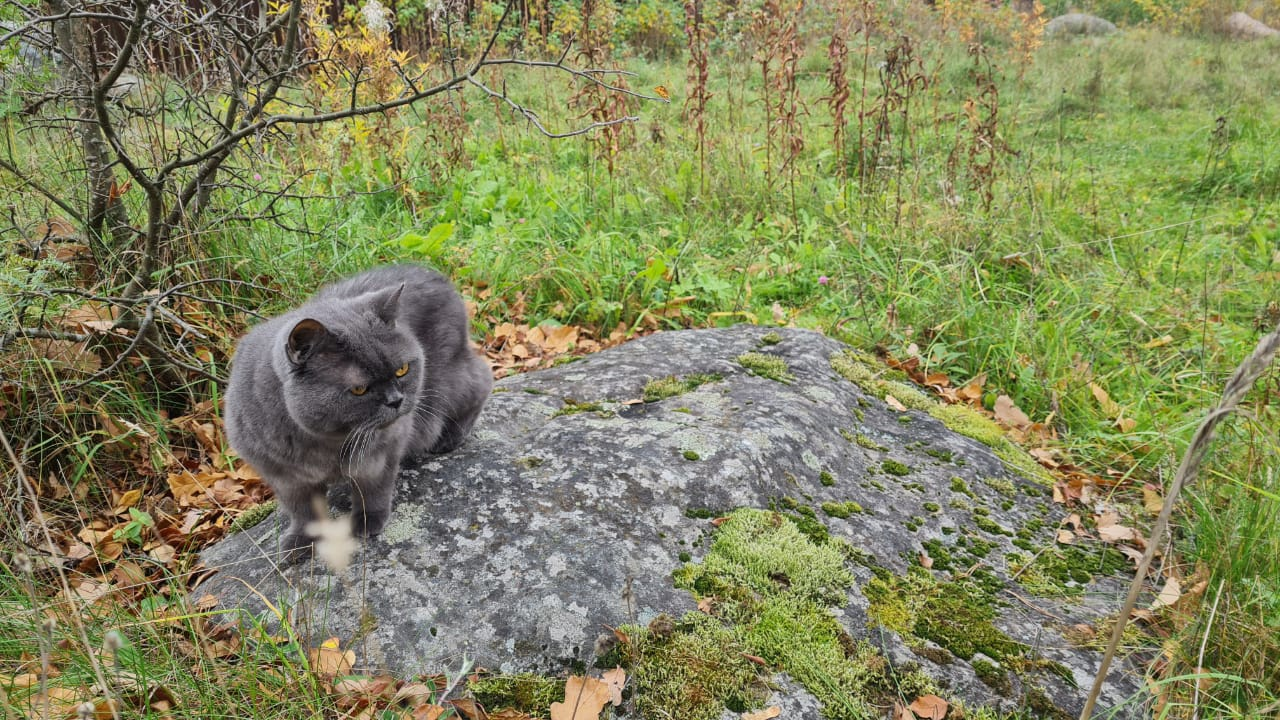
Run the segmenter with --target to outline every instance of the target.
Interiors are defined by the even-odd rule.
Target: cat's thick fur
[[[313,542],[306,529],[323,507],[326,487],[340,481],[352,482],[352,529],[360,537],[379,533],[390,515],[399,464],[404,455],[450,452],[465,440],[493,386],[490,369],[470,346],[465,305],[448,280],[437,273],[411,264],[378,268],[326,286],[304,305],[254,327],[239,341],[225,398],[225,425],[231,447],[266,479],[291,522],[282,544],[293,559]]]

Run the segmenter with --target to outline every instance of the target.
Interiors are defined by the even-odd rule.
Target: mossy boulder
[[[206,551],[202,561],[217,572],[196,591],[270,619],[269,602],[315,642],[335,635],[355,649],[360,665],[405,674],[455,669],[462,654],[508,678],[524,672],[558,675],[596,665],[628,664],[633,672],[634,717],[702,717],[780,703],[798,717],[869,718],[905,689],[936,693],[984,716],[1078,714],[1099,658],[1096,649],[1073,645],[1063,633],[1079,623],[1100,625],[1119,603],[1117,564],[1097,546],[1055,547],[1052,534],[1064,515],[1010,444],[994,453],[969,426],[955,433],[927,395],[912,396],[906,413],[888,406],[874,384],[877,371],[842,344],[812,331],[747,327],[656,334],[563,366],[500,381],[471,438],[457,451],[404,464],[393,519],[380,537],[362,543],[350,568],[334,573],[315,560],[283,568],[272,562],[281,525],[276,515]],[[1139,682],[1120,668],[1103,692],[1102,706],[1141,717]],[[503,684],[479,687],[495,703]],[[626,628],[621,646],[607,628]],[[512,687],[543,687],[527,677]]]

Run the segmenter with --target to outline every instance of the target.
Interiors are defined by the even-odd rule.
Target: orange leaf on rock
[[[906,412],[907,408],[900,401],[890,394],[886,394],[884,398],[887,405],[894,410],[900,412]]]
[[[579,676],[570,676],[566,682],[564,702],[552,703],[550,707],[551,720],[597,720],[605,705],[611,701],[613,691],[608,684],[595,678]]]
[[[1137,535],[1133,529],[1119,524],[1119,515],[1115,511],[1107,510],[1097,517],[1097,531],[1101,540],[1108,542],[1116,542],[1135,539]]]
[[[781,715],[781,708],[777,706],[771,706],[758,711],[743,713],[741,717],[742,720],[771,720]]]
[[[601,680],[609,687],[611,693],[610,698],[610,702],[615,706],[620,706],[622,702],[622,690],[625,685],[626,679],[626,672],[620,667],[602,672]]]
[[[908,706],[912,713],[923,720],[943,720],[949,708],[949,704],[941,698],[935,695],[925,695],[919,697]]]

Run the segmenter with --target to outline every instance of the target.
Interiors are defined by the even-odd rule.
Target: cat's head
[[[414,412],[422,384],[423,372],[423,350],[411,334],[398,327],[396,321],[402,285],[349,299],[334,299],[318,305],[310,316],[295,322],[285,340],[283,351],[289,368],[283,380],[285,402],[294,421],[312,432],[324,434],[347,433],[358,428],[367,429],[383,427]]]

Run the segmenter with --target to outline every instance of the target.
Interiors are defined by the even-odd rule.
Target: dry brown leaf
[[[929,569],[933,567],[934,561],[926,552],[920,552],[918,555],[918,559],[922,568]]]
[[[355,653],[351,650],[341,651],[338,638],[333,637],[324,641],[320,647],[309,649],[308,656],[314,673],[323,676],[334,676],[349,673],[356,661]]]
[[[777,706],[771,706],[758,711],[742,713],[741,720],[771,720],[780,716],[781,712],[781,708]]]
[[[1142,489],[1144,509],[1151,515],[1157,515],[1162,511],[1164,500],[1158,489],[1149,484],[1144,484]]]
[[[1096,383],[1091,382],[1087,385],[1102,409],[1105,415],[1112,418],[1118,417],[1122,411],[1121,407],[1113,400],[1109,396],[1105,389],[1104,389]]]
[[[488,715],[484,708],[477,702],[473,699],[467,698],[461,698],[447,702],[468,720],[488,720]]]
[[[1032,423],[1029,417],[1015,405],[1012,399],[1006,395],[999,395],[995,401],[993,412],[997,420],[1012,428],[1024,430],[1030,427]]]
[[[1115,420],[1115,425],[1121,432],[1126,433],[1133,432],[1137,425],[1137,421],[1135,419],[1124,417],[1120,417]]]
[[[930,694],[918,697],[907,707],[910,711],[923,720],[943,720],[949,708],[949,704],[938,696]]]
[[[1119,524],[1119,515],[1115,511],[1109,510],[1099,515],[1097,519],[1097,530],[1099,538],[1106,542],[1112,543],[1134,539],[1138,536],[1132,528]]]
[[[1164,607],[1173,605],[1182,596],[1181,583],[1177,578],[1169,578],[1151,605],[1151,610],[1156,610]]]
[[[906,412],[907,408],[900,401],[890,394],[886,394],[884,398],[887,405],[894,410],[900,412]]]
[[[620,666],[603,672],[600,679],[607,685],[610,691],[610,701],[615,707],[621,705],[622,701],[622,690],[625,685],[626,679],[626,673]]]
[[[895,700],[894,705],[894,710],[892,716],[893,720],[917,720],[915,715],[909,710],[907,706],[903,704],[899,701]]]
[[[570,676],[566,683],[564,702],[552,703],[550,707],[551,720],[597,720],[605,705],[611,701],[613,691],[609,685],[595,678],[579,676]]]
[[[1076,537],[1075,533],[1066,529],[1061,529],[1057,531],[1056,539],[1059,544],[1071,544],[1075,541]]]

